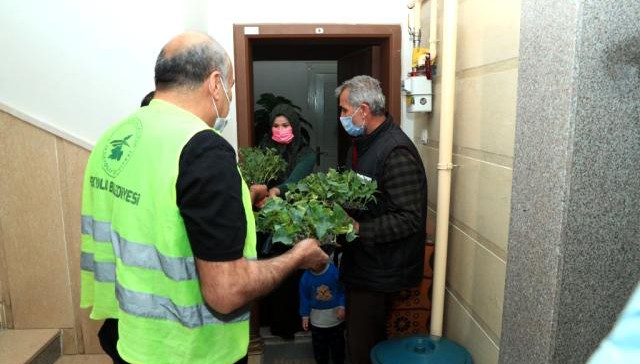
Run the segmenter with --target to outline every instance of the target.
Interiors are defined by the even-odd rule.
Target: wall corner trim
[[[58,127],[49,122],[41,120],[26,113],[22,112],[11,106],[1,101],[0,102],[0,110],[5,112],[32,125],[55,135],[61,138],[77,145],[89,151],[93,150],[94,144],[78,136],[73,133]]]

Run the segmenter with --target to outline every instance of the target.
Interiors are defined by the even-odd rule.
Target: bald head
[[[160,91],[180,88],[190,90],[198,88],[207,77],[214,71],[218,71],[223,75],[222,79],[226,80],[229,69],[230,61],[226,51],[211,37],[205,34],[194,32],[186,32],[175,37],[165,45],[158,56],[155,67],[155,77],[156,89]]]
[[[179,53],[192,46],[204,43],[215,42],[212,37],[202,33],[194,32],[185,32],[173,38],[163,47],[163,51],[167,57],[171,57]]]

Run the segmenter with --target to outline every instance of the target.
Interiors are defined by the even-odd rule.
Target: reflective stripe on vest
[[[121,310],[133,315],[147,318],[160,319],[178,322],[185,327],[194,328],[210,324],[222,324],[235,323],[249,320],[250,314],[250,307],[244,307],[233,313],[227,315],[221,314],[209,309],[205,304],[201,304],[189,306],[181,306],[177,305],[167,298],[156,295],[137,292],[126,289],[116,282],[116,291]]]
[[[209,324],[217,324],[234,323],[248,320],[251,311],[247,308],[242,308],[231,314],[225,315],[210,309],[204,304],[189,306],[181,306],[177,305],[167,298],[155,295],[136,292],[126,289],[117,283],[115,275],[115,263],[95,262],[91,253],[82,253],[81,260],[81,269],[94,272],[96,281],[116,282],[116,290],[120,308],[127,313],[142,317],[175,321],[186,327],[193,328]]]
[[[96,221],[90,216],[82,216],[81,227],[82,234],[91,235],[94,242],[113,244],[115,256],[128,266],[162,271],[170,278],[177,281],[197,279],[197,275],[193,257],[168,257],[162,254],[152,245],[137,243],[126,240],[113,230],[109,222]],[[104,262],[96,262],[92,253],[81,252],[81,269],[88,271],[96,272],[96,279],[100,281],[115,282],[115,264]],[[102,272],[102,279],[98,278],[98,272]],[[105,267],[97,270],[96,266]],[[245,258],[249,260],[255,260],[255,258]],[[110,271],[111,275],[107,275]]]
[[[204,304],[189,306],[178,306],[168,298],[156,295],[137,292],[125,288],[116,281],[116,263],[95,261],[94,254],[81,252],[81,269],[87,271],[94,272],[94,276],[97,281],[115,283],[120,309],[130,314],[142,317],[175,321],[186,327],[193,328],[209,324],[217,324],[234,323],[248,320],[250,315],[250,308],[242,308],[233,313],[226,315],[210,309]],[[116,258],[120,258],[124,265],[160,271],[165,273],[170,278],[179,281],[197,279],[194,261],[193,257],[182,258],[168,257],[159,253],[154,246],[132,242],[125,239],[112,229],[111,223],[96,221],[90,216],[82,216],[81,225],[82,234],[90,235],[96,243],[105,243],[112,244]]]
[[[112,229],[111,223],[107,222],[96,221],[90,216],[82,216],[81,227],[82,234],[90,235],[96,243],[108,243],[113,245],[115,256],[128,266],[163,271],[171,280],[179,281],[197,279],[197,274],[193,257],[169,257],[160,253],[154,245],[138,243],[129,241],[121,237],[117,232]]]
[[[95,280],[101,282],[115,282],[115,270],[116,268],[115,263],[107,262],[96,262],[94,259],[94,254],[82,252],[81,255],[81,269],[87,271],[93,272]]]

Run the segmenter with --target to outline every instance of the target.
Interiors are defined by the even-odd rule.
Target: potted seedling
[[[276,197],[269,200],[258,214],[257,219],[257,231],[271,233],[273,242],[280,242],[286,245],[292,245],[301,240],[308,237],[318,238],[322,245],[335,245],[337,236],[343,234],[348,242],[353,241],[356,237],[352,220],[344,209],[343,204],[350,208],[365,209],[367,203],[375,200],[374,194],[377,188],[376,183],[362,178],[352,171],[341,173],[331,170],[327,173],[318,173],[310,175],[295,184],[290,185],[285,199]]]
[[[279,174],[285,171],[287,166],[286,161],[279,155],[275,149],[271,148],[261,149],[263,148],[240,148],[240,154],[239,167],[242,175],[247,184],[265,184],[277,178]]]

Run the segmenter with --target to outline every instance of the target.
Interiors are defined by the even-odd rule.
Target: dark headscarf
[[[259,145],[262,148],[272,148],[277,150],[280,155],[288,164],[286,172],[281,177],[282,181],[288,176],[302,158],[309,153],[313,152],[302,136],[301,131],[301,123],[298,112],[291,105],[285,104],[279,104],[274,108],[270,114],[270,127],[268,133],[266,133]],[[290,143],[285,145],[276,142],[272,140],[272,134],[271,129],[275,119],[279,116],[283,116],[287,118],[291,126],[294,137]]]

